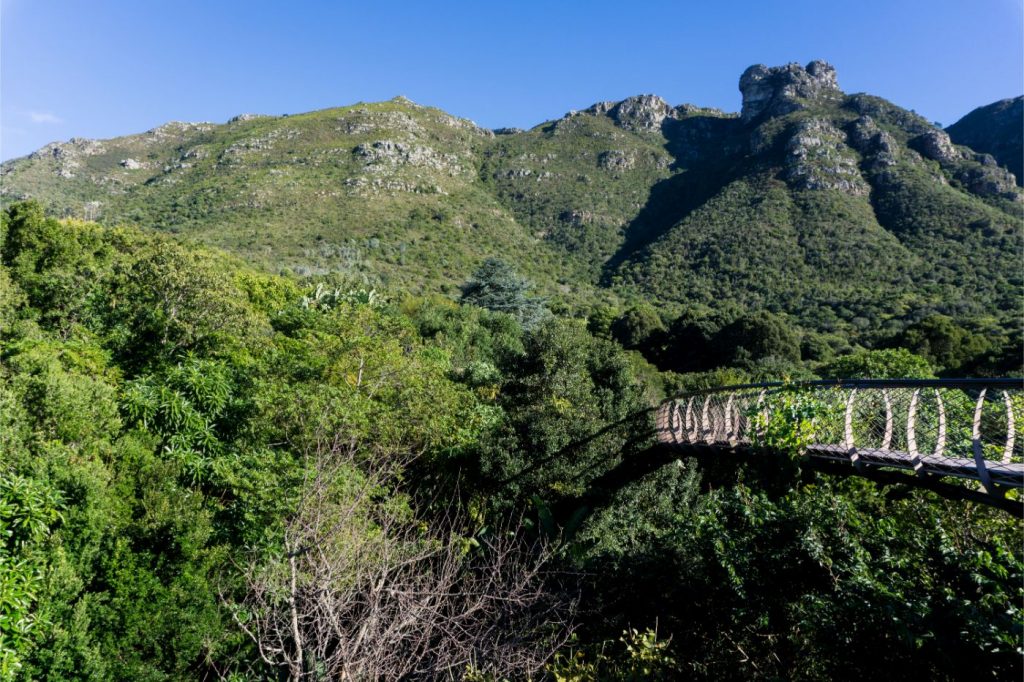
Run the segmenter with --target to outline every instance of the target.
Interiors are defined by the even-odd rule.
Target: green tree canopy
[[[894,344],[907,349],[929,361],[933,365],[941,370],[954,371],[990,351],[992,347],[990,340],[981,334],[975,334],[945,315],[932,315],[910,326],[894,339]]]
[[[657,311],[649,304],[644,303],[632,306],[621,316],[614,323],[611,328],[612,336],[626,348],[638,348],[649,345],[655,336],[665,331],[665,326]]]
[[[507,313],[516,318],[525,329],[531,329],[549,314],[543,299],[530,294],[532,287],[531,282],[519,275],[508,263],[496,258],[488,258],[477,269],[466,283],[462,287],[462,302],[482,307],[492,311]]]
[[[738,364],[745,365],[771,357],[796,362],[800,361],[800,347],[799,338],[789,322],[778,316],[764,310],[750,315],[744,315],[724,327],[715,335],[713,339],[721,365]]]
[[[896,378],[934,378],[934,372],[927,360],[902,348],[897,349],[863,350],[833,359],[818,369],[820,376],[829,379],[860,379],[873,378],[877,379]]]

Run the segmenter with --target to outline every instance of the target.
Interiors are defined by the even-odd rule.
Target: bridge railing
[[[847,462],[859,467],[881,467],[911,470],[918,473],[978,480],[990,494],[1024,486],[1024,393],[1024,379],[989,379],[981,380],[880,380],[834,381],[736,386],[697,392],[664,402],[657,416],[658,438],[663,444],[682,449],[731,448],[769,443],[773,428],[789,426],[802,431],[802,447],[808,456]]]

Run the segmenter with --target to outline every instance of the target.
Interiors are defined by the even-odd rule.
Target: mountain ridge
[[[52,213],[144,225],[198,239],[274,269],[288,268],[301,275],[337,273],[411,291],[452,293],[482,259],[500,255],[535,281],[557,309],[576,312],[603,302],[618,306],[643,299],[662,306],[668,315],[691,309],[768,307],[808,323],[856,331],[866,311],[872,330],[927,309],[1008,315],[1021,284],[1010,257],[1020,240],[1021,192],[1012,176],[992,156],[954,143],[949,134],[914,113],[871,95],[843,93],[833,67],[817,60],[806,65],[752,66],[739,78],[743,107],[734,113],[687,104],[672,106],[656,95],[638,95],[616,102],[600,102],[530,128],[491,130],[403,97],[284,116],[241,114],[222,124],[168,123],[140,134],[99,141],[76,138],[2,164],[1,203],[36,196]],[[858,261],[870,272],[862,280],[848,276]]]
[[[975,109],[950,126],[945,129],[954,143],[970,147],[979,152],[991,154],[995,161],[1010,171],[1015,175],[1018,186],[1024,185],[1024,111],[1024,95],[1001,100]]]

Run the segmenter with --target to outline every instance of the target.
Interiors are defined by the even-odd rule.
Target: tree
[[[205,253],[191,251],[171,243],[163,243],[150,250],[121,272],[113,296],[115,304],[114,317],[121,323],[115,326],[112,336],[129,361],[143,365],[157,359],[173,358],[185,351],[199,351],[212,344],[218,336],[242,337],[255,325],[252,317],[246,314],[247,302],[222,263]]]
[[[649,346],[654,339],[665,332],[665,326],[657,311],[649,304],[639,304],[631,307],[620,317],[615,321],[611,328],[612,336],[626,348],[633,349]]]
[[[592,309],[588,317],[587,326],[590,333],[595,337],[607,339],[612,338],[612,328],[618,317],[618,312],[614,307],[607,305],[599,305]]]
[[[593,479],[630,454],[648,423],[635,416],[647,407],[625,353],[616,343],[590,336],[581,320],[552,319],[544,323],[528,338],[525,353],[502,368],[506,376],[498,399],[507,416],[496,442],[490,443],[479,460],[484,474],[500,491],[492,499],[503,501],[518,498],[519,503],[535,495],[548,500],[558,500],[568,496],[582,494]]]
[[[534,328],[549,313],[542,298],[531,296],[529,292],[533,288],[528,280],[520,276],[503,260],[488,257],[461,288],[462,294],[461,301],[490,310],[509,314],[516,318],[526,330]]]
[[[908,378],[934,378],[934,373],[927,360],[902,348],[896,349],[872,350],[862,350],[852,354],[839,357],[823,365],[817,372],[825,379]]]
[[[726,365],[740,364],[747,365],[771,357],[796,362],[800,361],[800,346],[798,337],[787,321],[773,314],[763,311],[750,315],[742,316],[720,330],[714,337],[714,344],[717,348],[721,364]]]
[[[894,339],[894,344],[907,349],[924,358],[941,370],[954,371],[992,350],[992,344],[986,337],[973,333],[945,315],[932,315],[910,326]]]
[[[452,679],[470,669],[494,679],[531,676],[568,639],[573,603],[545,590],[546,550],[527,546],[502,529],[478,541],[463,538],[457,513],[420,519],[403,495],[394,492],[404,461],[357,462],[356,450],[340,435],[322,440],[313,452],[301,500],[285,524],[279,552],[268,559],[257,557],[243,569],[248,592],[241,603],[229,604],[236,622],[254,642],[264,663],[287,670],[289,679]]]

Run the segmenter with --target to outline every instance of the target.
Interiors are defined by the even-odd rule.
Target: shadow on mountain
[[[665,148],[673,158],[671,168],[675,174],[655,184],[639,214],[625,229],[623,243],[614,255],[605,263],[602,281],[606,286],[621,265],[684,219],[722,189],[733,177],[732,170],[742,158],[747,146],[738,119],[707,116],[694,116],[681,120],[667,119],[663,122],[662,131],[667,140]]]

